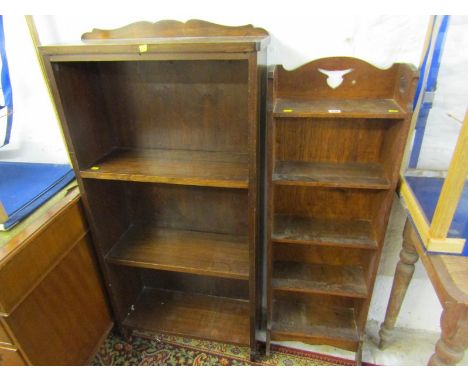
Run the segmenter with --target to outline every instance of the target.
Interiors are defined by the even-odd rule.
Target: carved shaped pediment
[[[120,28],[109,30],[99,29],[95,29],[82,35],[82,40],[111,39],[131,39],[154,38],[197,37],[217,37],[221,36],[246,37],[263,37],[268,36],[268,32],[261,28],[257,28],[251,25],[237,26],[224,26],[201,20],[190,20],[184,23],[176,20],[163,20],[153,23],[145,21],[136,22]]]

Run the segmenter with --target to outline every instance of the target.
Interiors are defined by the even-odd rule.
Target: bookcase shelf
[[[117,327],[124,335],[135,329],[139,329],[248,345],[254,358],[258,350],[257,335],[261,295],[259,244],[258,245],[261,178],[259,140],[264,135],[265,107],[260,98],[267,86],[266,49],[269,38],[265,30],[251,26],[229,27],[198,20],[183,22],[164,20],[156,23],[140,22],[113,30],[94,30],[82,36],[84,43],[39,47],[61,121],[68,149],[78,180]]]
[[[310,117],[319,118],[355,118],[378,119],[403,119],[407,116],[404,110],[394,99],[323,99],[305,100],[283,99],[278,99],[274,105],[273,116],[277,118],[289,118],[293,117],[300,118],[306,118]]]
[[[134,225],[123,236],[109,254],[107,258],[108,262],[119,265],[189,273],[246,280],[249,280],[249,261],[248,240],[246,236],[230,235],[223,234],[170,229],[155,227],[150,224]]]
[[[386,177],[383,166],[379,164],[331,163],[319,163],[300,161],[277,161],[275,171],[273,175],[273,183],[279,185],[292,185],[316,187],[334,187],[351,188],[374,189],[388,189],[392,186]]]
[[[322,300],[318,300],[311,298],[308,300],[298,300],[282,298],[276,298],[273,304],[273,314],[271,334],[272,340],[281,341],[300,341],[315,344],[336,345],[349,350],[353,350],[355,344],[359,339],[360,335],[358,330],[356,312],[354,308],[350,306],[341,306],[338,302],[331,305],[324,304]],[[317,308],[317,302],[321,308]]]
[[[164,150],[160,149],[146,150],[116,149],[85,170],[80,170],[82,178],[149,182],[217,187],[242,188],[248,188],[248,154],[204,151],[198,150]]]
[[[249,336],[249,302],[245,300],[238,300],[229,298],[192,293],[149,288],[145,288],[141,293],[130,315],[124,320],[123,325],[130,328],[211,340],[243,345],[248,345],[250,341]]]
[[[296,292],[333,295],[360,298],[368,298],[368,293],[364,270],[362,266],[350,266],[323,264],[302,264],[298,262],[275,261],[273,268],[272,285],[274,290],[286,292]]]
[[[270,71],[268,91],[267,160],[267,212],[265,216],[267,243],[267,327],[267,351],[271,340],[291,340],[336,346],[355,351],[358,362],[377,270],[411,116],[411,104],[417,81],[417,73],[411,66],[397,63],[385,71],[357,59],[344,57],[318,59],[289,72],[278,65]],[[340,80],[328,81],[337,75]]]
[[[326,245],[371,249],[376,249],[379,245],[373,236],[372,223],[366,220],[338,219],[327,219],[311,217],[304,217],[292,215],[275,215],[274,220],[274,226],[271,241],[278,242]]]

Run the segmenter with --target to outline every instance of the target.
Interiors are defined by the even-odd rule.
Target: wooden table
[[[413,170],[408,170],[401,178],[400,198],[408,213],[408,219],[405,225],[403,247],[396,270],[393,285],[385,319],[380,329],[381,349],[390,341],[390,334],[394,326],[410,281],[414,272],[414,264],[420,257],[443,308],[441,320],[441,337],[437,343],[434,355],[429,359],[429,365],[455,365],[463,359],[464,351],[468,345],[468,184],[466,180],[468,175],[468,108],[463,123],[448,170],[446,175],[432,176],[423,172],[418,175]],[[408,175],[412,171],[414,176]]]
[[[438,198],[432,201],[433,207],[429,206],[430,198],[425,199],[423,195],[419,195],[418,203],[414,204],[412,198],[418,195],[418,189],[415,185],[412,193],[405,183],[402,188],[401,198],[407,209],[409,217],[406,222],[403,235],[403,247],[400,253],[400,260],[396,268],[393,285],[385,319],[380,330],[380,347],[384,348],[389,342],[405,295],[415,269],[414,265],[420,257],[440,302],[443,308],[441,319],[441,336],[436,345],[435,352],[429,360],[428,365],[455,365],[463,359],[465,349],[468,347],[468,258],[464,256],[437,254],[429,254],[428,247],[421,238],[420,232],[424,229],[418,223],[418,209],[425,210],[429,221],[431,221]],[[462,195],[449,232],[454,232],[463,236],[456,224],[463,217],[466,222],[466,213],[464,209],[468,204],[468,193],[465,189]],[[432,189],[430,184],[420,189],[430,195]]]

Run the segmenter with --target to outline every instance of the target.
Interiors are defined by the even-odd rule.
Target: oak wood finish
[[[266,216],[267,264],[267,351],[271,340],[298,340],[311,343],[332,345],[355,351],[359,362],[363,334],[386,229],[411,116],[411,103],[417,81],[416,71],[410,65],[396,64],[384,71],[358,59],[342,57],[318,59],[289,72],[281,67],[273,67],[269,74],[267,161],[267,212]]]
[[[351,164],[311,162],[306,162],[294,160],[293,161],[287,160],[283,161],[279,160],[276,163],[276,171],[273,175],[273,183],[276,185],[294,185],[314,187],[338,187],[372,189],[386,189],[390,188],[390,184],[386,178],[383,168],[380,164]]]
[[[426,249],[420,239],[413,225],[408,219],[405,225],[404,236],[404,246],[401,253],[407,252],[409,247],[412,252],[412,264],[420,257],[443,309],[441,317],[441,336],[435,346],[435,352],[428,361],[428,365],[440,366],[447,365],[455,365],[463,359],[465,351],[468,346],[468,293],[468,271],[466,267],[466,258],[460,256],[446,255],[428,255]],[[412,273],[411,264],[403,266],[399,264],[397,266],[390,298],[384,322],[382,323],[380,333],[380,344],[383,349],[391,342],[391,335],[396,323],[399,311],[411,279]]]
[[[315,344],[324,344],[341,347],[350,350],[355,350],[355,342],[359,341],[359,334],[356,321],[355,310],[348,300],[335,298],[315,296],[311,296],[299,298],[290,293],[286,296],[277,295],[274,301],[273,314],[273,320],[271,332],[271,339],[279,341],[290,340],[300,341]],[[321,306],[317,310],[317,304]],[[329,335],[333,331],[333,337]]]
[[[1,347],[0,345],[0,366],[26,366],[27,364],[23,358],[22,357],[18,349],[14,348],[6,347]]]
[[[372,237],[372,227],[370,222],[366,220],[321,219],[286,215],[275,215],[274,224],[274,230],[271,240],[275,242],[310,244],[318,244],[334,246],[342,246],[346,247],[375,249],[377,246],[376,240]]]
[[[111,31],[95,30],[82,36],[83,43],[41,47],[41,52],[83,198],[118,327],[123,330],[138,328],[188,335],[194,330],[196,337],[245,343],[251,346],[253,356],[257,350],[257,331],[260,309],[259,249],[260,173],[260,142],[265,116],[262,100],[266,84],[266,49],[268,35],[265,30],[251,26],[227,27],[193,19],[185,23],[164,20],[154,23],[141,22]],[[199,300],[201,310],[187,305]]]
[[[344,296],[362,298],[367,298],[367,285],[362,267],[356,266],[331,265],[327,264],[303,264],[296,262],[288,262],[276,261],[273,276],[272,285],[274,290],[285,291],[295,291],[300,292]]]
[[[10,336],[7,332],[6,328],[6,324],[2,323],[2,320],[4,320],[0,318],[0,346],[9,345],[13,345],[13,342]]]
[[[236,300],[222,297],[158,289],[144,288],[135,305],[135,309],[124,322],[126,326],[134,328],[197,338],[209,338],[229,343],[249,345],[250,341],[249,330],[249,302],[245,300]],[[210,325],[203,325],[203,322],[210,323]]]
[[[206,151],[172,150],[114,150],[88,169],[80,172],[83,178],[132,181],[204,186],[238,188],[248,188],[248,155]]]
[[[83,214],[78,191],[76,188],[67,194],[63,191],[55,198],[15,228],[11,238],[1,247],[0,264],[0,299],[2,303],[0,322],[0,365],[86,365],[111,328],[112,323],[102,283],[94,258],[94,250]]]
[[[92,251],[90,239],[88,237],[78,243],[65,259],[44,280],[28,297],[26,301],[10,314],[6,320],[31,362],[36,365],[86,365],[98,345],[109,332],[111,323],[100,280],[97,276],[97,271],[93,260],[89,256]]]
[[[58,215],[56,219],[44,221],[44,225],[35,234],[25,238],[24,242],[19,242],[19,238],[8,243],[0,249],[0,259],[4,259],[0,263],[0,283],[1,287],[0,300],[0,314],[6,315],[21,303],[22,299],[35,288],[50,268],[54,266],[58,260],[80,241],[87,233],[86,221],[80,217],[82,213],[80,204],[75,202],[70,207],[71,212]]]
[[[313,117],[318,118],[326,118],[332,113],[335,118],[363,118],[404,119],[406,115],[404,110],[394,99],[365,99],[361,100],[345,99],[304,100],[303,100],[279,99],[275,104],[273,112],[275,117],[280,118],[302,117],[307,118]]]
[[[249,276],[248,249],[248,237],[231,235],[159,228],[147,226],[131,228],[112,250],[107,259],[111,263],[123,265],[214,276],[248,280]]]
[[[203,275],[199,275],[193,273],[177,272],[161,270],[139,269],[142,282],[147,288],[153,289],[175,291],[186,293],[192,293],[211,296],[216,296],[230,299],[248,301],[250,290],[250,280]]]
[[[268,34],[265,29],[253,27],[251,24],[242,26],[225,26],[201,20],[192,19],[184,23],[176,20],[163,20],[152,23],[144,21],[136,22],[123,27],[111,30],[106,30],[95,28],[90,32],[85,33],[81,36],[83,41],[99,39],[138,39],[158,37],[171,37],[175,38],[186,37],[218,37],[222,36],[263,37]]]

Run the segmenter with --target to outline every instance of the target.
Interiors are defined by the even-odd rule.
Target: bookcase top
[[[143,21],[136,22],[119,28],[108,30],[96,28],[83,34],[80,42],[66,43],[40,47],[41,52],[46,55],[64,54],[109,53],[153,53],[176,52],[192,53],[196,52],[203,53],[217,52],[222,53],[254,52],[264,49],[269,41],[269,35],[266,30],[249,25],[237,26],[228,26],[220,25],[201,20],[190,20],[184,23],[176,20],[162,20],[154,23]]]

